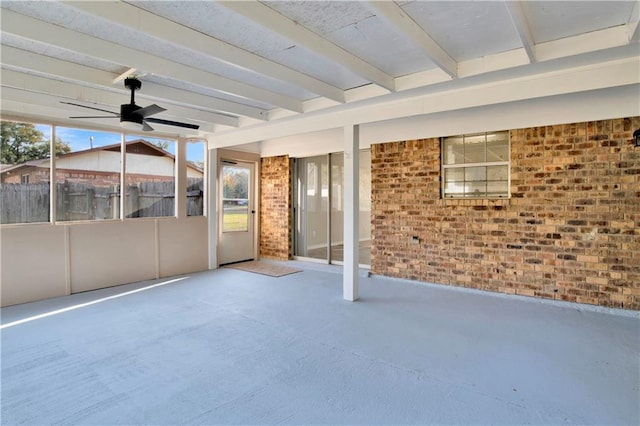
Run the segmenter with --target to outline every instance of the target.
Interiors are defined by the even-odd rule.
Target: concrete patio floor
[[[1,424],[567,424],[640,424],[640,317],[637,312],[626,312],[484,293],[375,277],[360,279],[361,300],[352,304],[341,299],[341,268],[292,263],[305,271],[275,279],[229,268],[200,273],[162,285],[167,279],[124,286],[2,309]]]

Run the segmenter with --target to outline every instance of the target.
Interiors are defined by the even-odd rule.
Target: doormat
[[[227,268],[236,269],[259,274],[275,277],[279,277],[303,271],[302,270],[285,266],[264,262],[256,261],[248,261],[234,264],[225,265],[224,267]]]

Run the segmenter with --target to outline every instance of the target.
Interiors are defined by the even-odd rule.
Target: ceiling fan
[[[119,117],[121,126],[129,129],[136,130],[150,131],[155,130],[147,123],[149,122],[192,129],[199,129],[198,125],[167,120],[149,117],[153,115],[167,110],[155,104],[145,107],[141,107],[135,104],[134,93],[141,88],[141,81],[134,77],[129,77],[124,80],[124,84],[126,88],[130,89],[131,93],[130,103],[120,105],[120,113],[118,113],[102,109],[74,103],[61,101],[61,103],[95,110],[113,114],[112,116],[74,116],[68,118],[75,119],[102,118],[114,118]]]

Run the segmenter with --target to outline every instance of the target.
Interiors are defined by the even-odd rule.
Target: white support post
[[[127,172],[126,167],[126,153],[127,149],[126,140],[126,134],[122,132],[121,137],[121,164],[120,168],[121,172],[120,177],[120,210],[119,219],[124,220],[127,214],[126,209],[126,197],[127,189],[126,176]]]
[[[57,220],[57,196],[56,161],[56,143],[55,145],[56,137],[56,126],[50,126],[50,183],[49,181],[50,189],[50,217],[49,219],[51,224],[55,224]]]
[[[187,196],[186,198],[187,180],[186,153],[186,148],[187,140],[183,138],[179,138],[176,142],[175,171],[176,178],[175,179],[175,194],[176,200],[175,205],[176,209],[175,214],[178,219],[182,219],[187,217]]]
[[[218,263],[217,249],[218,245],[218,183],[218,149],[207,149],[207,153],[206,164],[207,168],[206,179],[207,179],[206,186],[207,194],[206,198],[207,202],[208,238],[209,262],[209,269],[218,269]]]
[[[359,277],[358,273],[359,255],[358,237],[359,231],[359,125],[344,126],[344,231],[343,296],[346,301],[354,301],[359,298],[358,291]]]

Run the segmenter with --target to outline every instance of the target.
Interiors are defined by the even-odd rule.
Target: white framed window
[[[510,148],[508,131],[499,131],[446,137],[441,139],[442,179],[442,197],[447,199],[454,198],[508,198],[510,183]]]
[[[0,225],[19,223],[45,223],[50,221],[50,179],[52,126],[36,123],[0,120],[1,137],[0,142],[0,197]],[[68,146],[56,137],[56,151]]]
[[[203,216],[205,203],[205,161],[207,150],[206,142],[203,140],[188,140],[186,147],[187,175],[187,187],[186,191],[187,203],[187,216]]]
[[[55,158],[56,168],[55,178],[56,186],[56,222],[81,221],[114,220],[120,218],[120,195],[121,157],[120,153],[122,138],[120,133],[108,132],[78,128],[55,126],[56,139],[70,141],[68,152],[58,153]]]
[[[125,138],[126,149],[125,174],[126,191],[125,196],[125,218],[134,218],[167,217],[175,216],[175,162],[176,140],[127,134]]]

